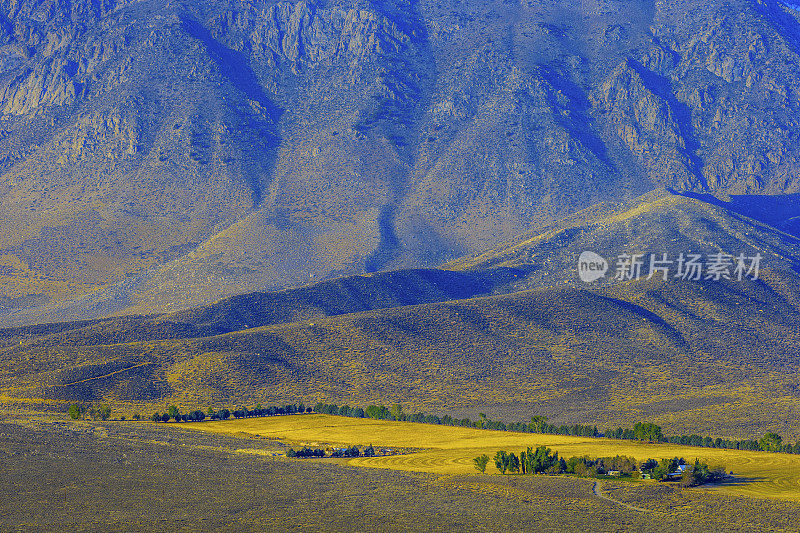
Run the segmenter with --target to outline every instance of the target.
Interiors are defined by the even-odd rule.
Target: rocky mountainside
[[[728,202],[741,197],[800,194],[798,166],[800,35],[797,10],[772,0],[654,2],[645,0],[523,1],[332,0],[291,2],[216,0],[2,0],[0,7],[0,318],[4,324],[100,317],[110,314],[184,309],[247,291],[283,288],[341,275],[412,266],[434,266],[460,256],[480,253],[598,202],[622,202],[661,186]],[[790,206],[785,216],[788,229],[795,227],[800,210]]]
[[[552,288],[562,288],[622,291],[632,282],[659,280],[680,285],[691,281],[752,282],[767,295],[761,299],[793,302],[800,309],[800,299],[796,287],[800,270],[800,238],[723,207],[659,189],[628,202],[599,204],[558,221],[536,233],[526,235],[480,255],[463,257],[435,269],[411,269],[337,278],[297,288],[271,292],[255,292],[226,298],[214,303],[177,312],[24,326],[0,330],[0,339],[41,339],[28,346],[97,345],[209,336],[266,326],[317,320],[333,316]],[[607,261],[606,275],[588,283],[579,277],[580,254],[588,250]],[[639,265],[637,276],[630,267],[621,277],[620,256],[637,256]],[[710,275],[709,267],[718,253],[725,258],[724,276]],[[686,264],[693,255],[698,266],[691,271],[678,265],[681,254]],[[650,273],[651,256],[655,256],[662,268]],[[736,271],[740,254],[745,268],[741,273]]]

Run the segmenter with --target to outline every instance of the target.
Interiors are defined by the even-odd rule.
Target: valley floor
[[[527,447],[548,446],[565,458],[576,456],[607,457],[619,455],[631,456],[639,460],[683,457],[692,463],[696,457],[713,467],[722,466],[735,473],[734,482],[702,489],[724,494],[784,499],[800,502],[800,455],[706,448],[667,444],[653,444],[622,440],[481,430],[468,428],[353,418],[316,414],[303,416],[250,418],[190,425],[195,429],[226,434],[242,432],[298,443],[314,441],[345,445],[366,445],[422,448],[413,454],[370,458],[362,457],[349,460],[349,465],[449,475],[474,474],[473,458],[484,453],[492,457],[497,450],[519,452]]]
[[[62,531],[67,530],[146,531],[455,531],[796,531],[794,519],[800,512],[796,502],[731,495],[708,489],[684,490],[658,483],[628,483],[603,481],[598,498],[592,480],[561,477],[480,475],[461,461],[469,436],[463,435],[447,446],[453,435],[440,433],[437,451],[375,459],[374,468],[363,468],[370,460],[294,460],[285,458],[286,443],[274,438],[279,433],[292,443],[306,438],[314,426],[331,441],[353,437],[358,444],[372,437],[376,445],[390,438],[416,440],[415,447],[430,446],[414,428],[425,431],[430,442],[440,427],[409,424],[355,428],[353,420],[315,415],[184,425],[126,422],[92,423],[45,419],[0,419],[0,529],[12,531]],[[472,430],[475,448],[514,447],[516,434]],[[405,467],[392,461],[410,461]],[[545,436],[523,435],[533,440]],[[563,445],[552,443],[559,452]]]

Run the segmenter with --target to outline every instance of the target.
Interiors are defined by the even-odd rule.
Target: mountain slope
[[[0,330],[0,342],[12,345],[25,338],[30,346],[39,346],[114,344],[164,339],[202,337],[268,325],[308,320],[372,310],[467,298],[491,293],[525,275],[523,270],[501,268],[478,272],[461,272],[437,270],[408,270],[349,277],[326,281],[300,288],[267,293],[252,293],[227,298],[210,305],[169,314],[146,316],[131,316],[85,321],[36,325]]]
[[[6,324],[98,317],[120,312],[172,311],[209,303],[232,294],[302,285],[310,281],[391,268],[429,266],[483,251],[598,202],[628,200],[660,186],[716,196],[797,194],[798,13],[774,0],[653,2],[648,0],[589,2],[458,2],[338,0],[329,2],[112,0],[20,1],[0,3],[0,308]]]
[[[800,404],[800,335],[800,296],[797,271],[798,239],[724,208],[664,192],[647,195],[615,210],[606,204],[558,223],[553,230],[455,266],[468,271],[408,271],[319,283],[304,289],[236,297],[210,306],[169,315],[3,330],[0,354],[0,391],[4,404],[64,408],[71,401],[109,401],[139,409],[160,408],[165,401],[188,407],[216,404],[326,400],[339,403],[396,402],[430,411],[481,411],[516,419],[540,413],[563,421],[620,424],[653,418],[673,431],[745,436],[773,430],[800,435],[796,414]],[[585,284],[577,279],[577,250],[593,249],[601,253],[648,252],[654,244],[672,255],[678,251],[763,253],[760,275],[728,279],[640,278]],[[533,290],[434,303],[442,299],[514,291],[528,287]],[[481,270],[489,265],[506,265],[494,270]]]
[[[723,253],[736,259],[741,253],[747,257],[762,256],[760,263],[762,277],[774,276],[784,278],[800,272],[800,238],[733,210],[741,205],[712,204],[689,197],[658,190],[626,203],[599,204],[480,255],[465,257],[447,264],[443,268],[458,270],[478,270],[501,267],[536,267],[525,280],[514,285],[517,290],[539,286],[566,283],[581,285],[577,275],[578,258],[583,251],[593,251],[609,262],[609,273],[596,284],[614,283],[620,254],[636,254],[642,256],[642,275],[649,275],[650,255],[672,261],[671,276],[678,273],[676,262],[681,255],[698,254],[706,264],[715,254]],[[763,218],[770,218],[768,213],[754,213],[750,210],[739,209]],[[795,201],[791,207],[792,212],[799,204]],[[772,223],[788,222],[779,218]],[[733,266],[727,270],[733,274]]]
[[[80,344],[38,342],[8,347],[2,352],[2,386],[5,403],[50,404],[50,408],[65,408],[69,401],[110,401],[118,406],[128,404],[151,409],[169,401],[187,407],[214,404],[326,400],[339,403],[398,402],[428,410],[484,408],[490,412],[523,417],[539,412],[563,421],[629,423],[644,418],[659,420],[675,430],[732,435],[753,434],[774,428],[797,433],[795,413],[798,407],[799,307],[767,287],[723,283],[671,285],[656,282],[627,287],[625,292],[592,292],[568,288],[536,291],[481,299],[375,311],[236,332],[213,337],[100,346]]]

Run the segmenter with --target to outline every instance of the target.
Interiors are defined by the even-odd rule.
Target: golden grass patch
[[[311,441],[342,445],[371,444],[377,447],[424,448],[413,454],[351,459],[348,463],[357,466],[442,474],[467,474],[475,472],[471,459],[483,453],[490,455],[501,449],[517,452],[526,448],[546,445],[564,457],[587,455],[594,457],[622,455],[632,456],[638,459],[683,457],[690,461],[698,458],[712,466],[722,466],[735,473],[736,482],[708,488],[719,493],[800,501],[800,455],[702,448],[667,444],[654,444],[606,439],[493,431],[466,428],[366,419],[316,415],[255,418],[198,424],[186,427],[198,430],[224,434],[246,433],[278,438],[297,443]]]

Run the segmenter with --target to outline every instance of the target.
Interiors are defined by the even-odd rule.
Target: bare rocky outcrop
[[[608,79],[601,86],[594,97],[600,112],[607,117],[607,129],[616,134],[647,170],[653,182],[683,190],[693,190],[702,189],[702,183],[692,170],[692,161],[687,152],[687,143],[682,134],[674,112],[668,100],[654,91],[660,90],[653,85],[665,83],[661,80],[651,80],[649,86],[643,75],[641,66],[629,59],[618,66]]]

